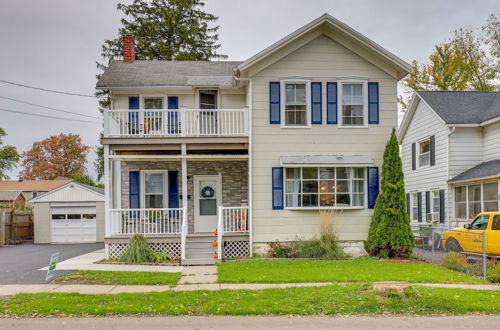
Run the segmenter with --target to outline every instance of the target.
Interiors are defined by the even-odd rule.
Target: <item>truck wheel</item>
[[[449,238],[446,242],[446,252],[462,252],[463,250],[458,242],[453,238]]]

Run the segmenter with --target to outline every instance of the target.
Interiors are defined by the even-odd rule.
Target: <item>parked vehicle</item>
[[[458,252],[483,253],[483,241],[482,234],[485,233],[485,241],[486,253],[489,255],[500,255],[500,212],[484,212],[477,215],[475,219],[469,224],[446,231],[443,234],[443,246],[447,252]]]

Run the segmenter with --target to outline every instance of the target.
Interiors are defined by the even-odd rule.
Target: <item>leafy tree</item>
[[[72,175],[70,178],[77,182],[91,186],[97,187],[97,185],[91,177],[87,174],[82,174],[79,173]]]
[[[23,169],[20,174],[23,179],[31,180],[36,179],[53,179],[60,176],[65,177],[72,177],[76,175],[84,175],[86,171],[85,165],[90,147],[83,145],[80,136],[76,134],[66,134],[62,133],[34,143],[31,149],[23,153],[23,159],[22,163]]]
[[[187,60],[206,61],[214,59],[224,59],[228,56],[219,53],[218,33],[219,27],[216,23],[219,17],[202,10],[206,3],[202,0],[134,0],[132,4],[119,3],[117,7],[124,15],[121,21],[122,25],[116,38],[104,42],[101,48],[102,63],[96,63],[99,69],[105,70],[113,59],[121,58],[123,45],[122,35],[126,33],[132,34],[136,41],[136,60]],[[94,164],[100,180],[103,173],[103,152],[102,147],[98,147],[96,151],[98,159]],[[101,111],[110,105],[107,91],[100,91],[95,94],[99,97],[99,105]]]
[[[4,146],[1,138],[7,135],[4,129],[0,128],[0,180],[9,179],[7,172],[14,168],[19,160],[20,160],[20,156],[15,146],[8,145]]]
[[[486,23],[482,28],[483,33],[485,34],[484,37],[485,44],[489,47],[489,50],[494,59],[497,71],[500,71],[500,14],[491,14],[488,19]]]
[[[414,237],[410,225],[410,218],[406,211],[406,204],[404,182],[404,176],[402,168],[402,162],[399,153],[399,144],[395,133],[395,129],[393,129],[391,136],[385,148],[381,176],[381,190],[376,202],[367,240],[365,244],[365,248],[370,255],[386,258],[399,257],[405,258],[409,257],[414,247]]]

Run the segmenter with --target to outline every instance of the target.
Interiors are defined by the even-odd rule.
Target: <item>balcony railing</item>
[[[166,209],[110,209],[110,236],[130,236],[134,234],[139,233],[146,235],[146,236],[151,235],[180,234],[181,232],[184,215],[184,209],[180,208],[170,208]]]
[[[104,137],[176,137],[219,136],[248,136],[248,108],[238,109],[216,109],[212,110],[202,109],[186,109],[182,108],[177,110],[148,110],[144,109],[132,110],[106,110],[104,114],[105,122]]]

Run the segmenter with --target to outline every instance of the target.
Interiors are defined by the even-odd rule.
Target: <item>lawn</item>
[[[351,284],[314,287],[256,290],[187,291],[170,291],[154,293],[125,293],[114,295],[85,295],[74,293],[54,293],[20,294],[11,298],[0,300],[0,316],[15,315],[127,315],[145,314],[150,315],[327,315],[401,314],[416,315],[440,314],[464,314],[479,313],[496,314],[500,313],[500,291],[490,291],[417,287],[408,289],[403,296],[394,292],[386,294],[373,291],[368,284]]]
[[[449,283],[453,282],[476,283],[484,282],[483,280],[458,272],[433,265],[419,262],[405,263],[388,262],[367,258],[331,261],[327,260],[256,260],[241,262],[231,262],[218,264],[218,282],[223,283],[239,283],[300,282],[364,282],[387,281],[406,281],[416,283],[432,282]]]
[[[76,271],[58,278],[53,282],[67,284],[112,284],[135,285],[166,285],[175,286],[180,278],[182,273],[152,272],[117,271],[90,271],[86,270],[84,271]]]

